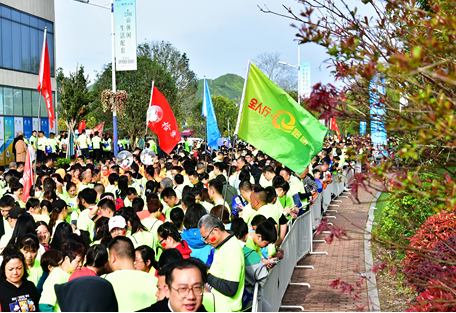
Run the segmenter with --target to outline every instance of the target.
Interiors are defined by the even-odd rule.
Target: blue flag
[[[204,83],[204,91],[202,111],[202,116],[206,118],[206,124],[207,144],[213,149],[218,149],[218,140],[221,136],[218,127],[216,119],[215,112],[210,93],[209,88],[207,84],[207,80],[205,78]]]

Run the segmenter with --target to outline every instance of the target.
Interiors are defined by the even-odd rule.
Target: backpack
[[[230,208],[229,208],[231,212],[235,209],[232,205],[233,201],[233,198],[238,195],[235,187],[231,186],[228,182],[224,182],[223,185],[222,195],[225,199],[225,200],[230,206]],[[226,199],[225,196],[225,191],[226,193]]]

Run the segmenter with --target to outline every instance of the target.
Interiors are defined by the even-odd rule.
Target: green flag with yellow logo
[[[302,107],[284,91],[274,83],[256,67],[253,63],[249,63],[248,78],[245,87],[244,100],[241,109],[237,134],[239,138],[251,144],[282,163],[300,175],[310,163],[311,159],[322,149],[322,145],[328,129]]]

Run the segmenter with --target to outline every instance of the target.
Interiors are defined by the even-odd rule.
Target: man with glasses
[[[237,239],[234,235],[227,232],[221,220],[217,217],[208,213],[202,217],[197,224],[203,241],[215,248],[215,251],[212,264],[209,270],[207,281],[212,287],[212,293],[215,298],[215,303],[221,303],[226,302],[234,313],[242,309],[242,298],[244,290],[245,280],[244,256],[242,248]]]
[[[165,288],[166,296],[164,299],[145,309],[141,310],[141,312],[207,312],[202,303],[203,301],[203,296],[204,286],[207,280],[206,267],[199,259],[193,258],[183,259],[166,265],[166,282],[167,288]]]

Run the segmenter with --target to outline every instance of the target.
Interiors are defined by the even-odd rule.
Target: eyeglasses
[[[201,240],[206,243],[209,237],[215,228],[212,228],[212,229],[206,237],[201,237]]]
[[[191,287],[182,287],[177,289],[172,287],[170,288],[176,291],[181,298],[186,298],[189,294],[191,289],[195,296],[201,296],[203,293],[203,286],[199,285],[197,285],[190,288]]]

